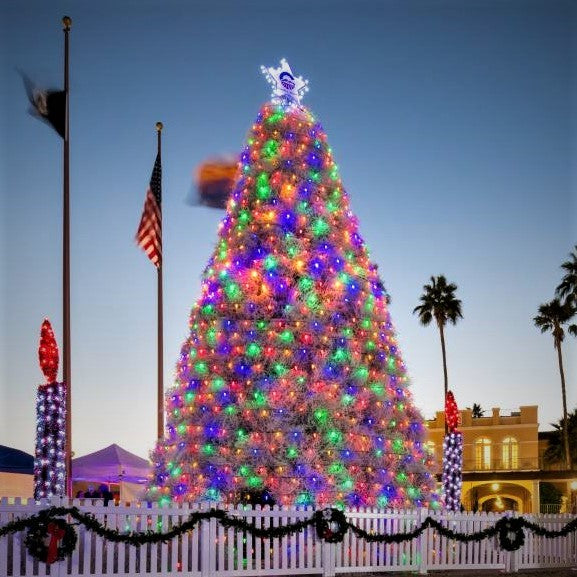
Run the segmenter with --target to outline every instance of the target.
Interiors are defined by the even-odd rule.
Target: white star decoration
[[[299,106],[301,98],[308,90],[308,80],[304,80],[301,76],[295,77],[292,73],[291,69],[287,61],[283,57],[278,68],[261,66],[261,70],[267,80],[273,86],[272,98],[272,102],[276,104],[280,104],[287,107],[295,106]]]

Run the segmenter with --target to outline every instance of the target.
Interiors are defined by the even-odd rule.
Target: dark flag
[[[65,138],[66,95],[65,90],[49,89],[41,89],[34,85],[32,81],[25,75],[21,72],[27,94],[31,104],[30,113],[39,118],[48,124],[63,138]]]
[[[160,153],[158,153],[155,162],[146,196],[143,212],[136,236],[137,243],[144,251],[153,264],[160,269],[162,262],[162,224],[161,201],[161,162]]]
[[[237,161],[225,159],[205,162],[199,168],[197,174],[198,204],[205,205],[214,208],[224,209],[232,191],[237,169]]]

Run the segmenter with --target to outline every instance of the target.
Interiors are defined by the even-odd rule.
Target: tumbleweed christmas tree
[[[190,335],[182,347],[177,365],[175,386],[167,395],[167,431],[152,453],[155,474],[148,488],[148,498],[163,502],[202,501],[238,502],[245,494],[268,494],[277,504],[299,504],[397,507],[437,505],[430,457],[425,448],[423,419],[411,401],[406,373],[387,308],[387,294],[361,236],[322,127],[300,101],[308,86],[282,59],[280,68],[262,69],[273,86],[273,99],[261,108],[241,155],[235,185],[218,232],[217,247],[203,274],[202,294],[190,313]]]

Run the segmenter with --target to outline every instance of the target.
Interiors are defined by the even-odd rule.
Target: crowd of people
[[[106,484],[101,484],[97,490],[94,489],[95,486],[89,485],[86,491],[79,490],[76,495],[76,498],[87,499],[102,499],[105,506],[112,500],[114,499],[114,495]]]

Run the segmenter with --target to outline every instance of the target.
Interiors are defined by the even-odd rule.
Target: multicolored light
[[[219,228],[216,249],[204,272],[201,296],[190,315],[190,335],[181,348],[174,386],[167,396],[167,435],[154,449],[155,475],[148,488],[148,497],[163,503],[189,501],[238,502],[246,491],[266,492],[279,504],[402,507],[416,506],[437,507],[431,457],[425,449],[423,419],[411,400],[406,373],[387,308],[387,295],[359,231],[323,129],[310,112],[302,107],[266,103],[261,109],[240,158],[235,187]]]
[[[50,322],[46,318],[42,324],[39,351],[39,364],[47,382],[38,387],[36,406],[36,439],[34,469],[34,499],[47,498],[53,496],[63,496],[65,492],[65,479],[66,475],[65,462],[66,428],[66,384],[56,382],[59,361],[58,348]]]

